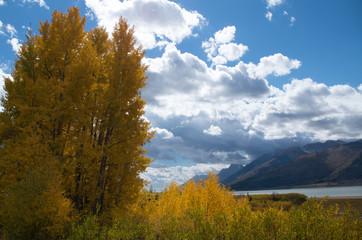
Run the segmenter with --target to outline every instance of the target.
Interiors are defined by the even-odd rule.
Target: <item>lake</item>
[[[341,187],[331,187],[309,188],[305,188],[283,189],[266,190],[244,191],[235,191],[234,194],[237,195],[244,195],[269,194],[276,193],[280,194],[289,193],[298,193],[306,195],[308,197],[323,197],[327,196],[332,197],[344,197],[348,196],[357,197],[362,197],[362,186],[345,186]]]

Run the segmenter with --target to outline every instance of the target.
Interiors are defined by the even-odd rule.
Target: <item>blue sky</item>
[[[148,146],[148,155],[155,160],[143,177],[151,181],[154,188],[160,189],[172,180],[181,183],[196,174],[202,174],[211,170],[218,170],[232,163],[247,163],[262,153],[289,146],[330,139],[341,139],[350,140],[362,138],[362,13],[362,2],[358,0],[337,1],[287,0],[229,0],[225,1],[187,0],[133,0],[129,1],[73,0],[69,1],[31,0],[0,0],[0,85],[11,72],[18,47],[25,39],[25,35],[29,26],[37,32],[39,21],[50,20],[53,10],[66,12],[67,8],[75,5],[79,7],[81,14],[87,16],[86,30],[102,24],[110,32],[120,16],[125,17],[131,25],[135,26],[135,37],[147,52],[144,62],[149,65],[149,84],[142,92],[147,101],[145,117],[149,120],[156,135]]]

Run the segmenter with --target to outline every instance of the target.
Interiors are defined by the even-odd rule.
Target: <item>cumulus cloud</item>
[[[166,48],[161,58],[145,59],[144,61],[149,67],[148,72],[150,80],[148,86],[144,89],[143,94],[148,101],[148,106],[174,105],[178,104],[177,108],[169,109],[172,112],[159,112],[160,115],[173,115],[178,112],[182,113],[182,115],[193,115],[194,110],[187,105],[187,102],[202,95],[208,94],[208,88],[207,84],[209,75],[207,65],[194,55],[187,53],[182,54],[175,46],[169,44]],[[195,93],[202,94],[197,97]],[[184,101],[178,101],[184,97]]]
[[[150,49],[170,43],[179,43],[185,38],[193,35],[193,29],[196,27],[201,27],[206,22],[203,16],[195,11],[188,11],[173,2],[166,0],[137,0],[129,1],[109,0],[86,0],[86,4],[94,13],[97,18],[100,25],[105,26],[108,32],[112,32],[115,24],[119,19],[120,16],[125,17],[130,25],[135,25],[135,36],[138,42],[142,44],[145,49]]]
[[[217,126],[211,125],[209,129],[205,129],[204,128],[203,133],[206,134],[214,136],[218,136],[222,134],[222,130]]]
[[[161,58],[145,59],[145,63],[149,66],[148,72],[149,78],[149,82],[147,86],[143,91],[143,95],[148,101],[146,108],[148,112],[151,112],[165,119],[175,116],[181,116],[192,117],[204,112],[210,115],[215,115],[219,106],[229,107],[236,99],[246,99],[263,98],[269,94],[270,89],[265,79],[255,78],[251,78],[247,70],[249,65],[241,62],[233,67],[222,66],[218,66],[214,69],[208,67],[204,61],[189,53],[182,53],[174,46],[167,46]]]
[[[300,134],[309,134],[310,139],[316,139],[323,140],[332,139],[361,138],[362,134],[358,131],[362,126],[362,95],[353,88],[347,85],[337,85],[329,87],[324,84],[317,83],[310,79],[304,79],[300,80],[294,79],[291,83],[284,85],[283,91],[279,94],[265,102],[260,112],[255,118],[252,127],[256,130],[263,133],[265,139],[278,139],[296,137]]]
[[[21,44],[17,38],[10,38],[12,39],[8,39],[7,42],[9,44],[12,46],[12,50],[16,53],[18,53],[20,49],[22,44]]]
[[[43,8],[49,9],[49,5],[48,7],[46,3],[44,0],[22,0],[23,3],[29,2],[30,3],[35,3],[39,4],[40,7],[45,7]]]
[[[225,64],[229,61],[234,61],[240,59],[244,55],[247,50],[248,52],[248,47],[242,44],[231,43],[234,39],[236,30],[235,26],[228,26],[223,29],[216,32],[213,37],[209,38],[209,40],[202,43],[202,47],[207,55],[209,60],[212,61],[213,65],[220,65]]]
[[[0,5],[5,5],[5,1],[4,0],[0,0]]]
[[[171,182],[175,182],[178,184],[183,184],[191,178],[197,175],[205,175],[212,171],[217,172],[224,168],[230,166],[226,164],[198,164],[193,166],[178,166],[165,168],[149,167],[146,172],[141,174],[142,178],[150,182],[151,182],[153,188],[158,191],[162,191],[166,185]]]
[[[301,62],[299,60],[295,59],[290,59],[286,56],[283,55],[279,53],[276,54],[261,58],[259,63],[256,65],[252,63],[251,62],[248,66],[248,70],[247,70],[249,74],[252,78],[264,78],[269,75],[274,74],[276,76],[280,76],[285,75],[290,73],[292,69],[297,69],[301,66]]]
[[[235,36],[236,29],[235,26],[228,26],[223,29],[216,32],[214,35],[215,38],[214,39],[216,43],[228,43],[234,40]]]
[[[283,2],[283,0],[267,0],[267,8],[272,8],[282,4]]]
[[[269,21],[272,21],[272,16],[273,14],[269,11],[268,11],[265,16]]]
[[[268,96],[274,95],[278,91],[268,85],[267,79],[261,78],[251,78],[248,72],[249,64],[241,62],[231,67],[219,65],[214,68],[208,67],[206,63],[191,53],[182,53],[173,45],[168,45],[165,49],[163,55],[158,58],[147,58],[143,61],[149,66],[148,71],[149,79],[147,87],[142,92],[143,97],[147,100],[146,115],[151,122],[156,135],[146,147],[149,149],[148,155],[154,159],[175,163],[182,161],[210,164],[221,163],[225,164],[236,163],[246,163],[258,155],[272,150],[281,145],[285,146],[285,142],[277,140],[278,143],[266,144],[259,131],[251,126]],[[210,138],[210,134],[217,135],[217,138]]]
[[[233,61],[237,60],[244,55],[244,54],[248,49],[248,47],[241,44],[230,43],[228,44],[224,44],[219,47],[218,51],[220,55],[225,57],[228,61]]]
[[[15,37],[17,33],[17,31],[13,25],[9,24],[8,23],[5,27],[5,29],[7,33],[6,35],[2,30],[3,23],[0,20],[0,34],[4,34],[5,35],[10,36],[10,39],[6,40],[8,41],[6,42],[12,46],[12,50],[16,53],[20,50],[21,44],[17,38]]]
[[[174,45],[170,45],[165,48],[164,54],[160,57],[152,59],[144,59],[148,66],[149,83],[142,93],[147,102],[146,113],[155,129],[159,128],[155,137],[147,147],[152,158],[173,161],[180,159],[187,161],[202,163],[222,163],[229,164],[236,161],[231,154],[241,152],[250,160],[263,153],[272,151],[276,148],[305,143],[314,140],[360,138],[362,134],[357,129],[362,127],[360,123],[362,105],[360,86],[358,91],[346,85],[328,86],[314,82],[312,79],[295,79],[290,83],[284,85],[282,90],[269,85],[267,79],[269,75],[282,76],[301,66],[301,62],[278,53],[277,54],[261,58],[259,63],[245,63],[241,61],[232,67],[219,65],[214,68],[208,67],[206,63],[197,57],[189,53],[181,53]],[[226,159],[215,152],[228,153]],[[218,136],[217,138],[209,137],[210,133]]]
[[[153,131],[157,132],[155,133],[161,136],[161,138],[166,139],[171,139],[175,136],[171,133],[173,132],[168,131],[167,129],[163,129],[156,127],[157,128],[152,128],[149,130]]]

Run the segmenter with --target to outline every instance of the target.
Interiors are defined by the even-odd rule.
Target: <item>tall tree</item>
[[[48,160],[56,159],[63,189],[77,211],[81,213],[93,212],[101,215],[105,213],[122,213],[137,196],[144,183],[139,174],[149,166],[150,160],[145,154],[144,146],[154,134],[149,131],[149,123],[143,118],[145,101],[141,97],[141,89],[146,86],[146,67],[141,63],[145,53],[141,48],[135,46],[134,31],[122,17],[116,25],[111,39],[103,27],[85,31],[85,18],[81,17],[77,8],[73,7],[66,13],[54,11],[51,22],[41,22],[38,36],[30,32],[18,55],[12,75],[13,80],[6,78],[4,87],[6,94],[2,101],[3,110],[0,114],[0,140],[3,147],[0,150],[1,171],[0,176],[0,183],[4,189],[9,179],[5,176],[18,176],[10,179],[16,186],[28,172],[17,164],[17,159],[8,160],[8,153],[14,151],[15,142],[30,132],[37,137],[26,139],[30,141],[37,141],[46,147],[41,148],[53,157]],[[27,158],[20,161],[33,162],[36,158]],[[7,195],[3,190],[1,197],[5,199]]]
[[[2,234],[4,239],[55,239],[62,235],[64,226],[70,221],[71,205],[70,200],[65,197],[62,185],[59,163],[46,144],[43,144],[41,137],[34,131],[34,127],[30,128],[24,128],[20,137],[6,142],[6,147],[2,152],[2,157],[0,163],[0,167],[2,175],[1,183],[2,195],[0,201],[0,223]]]

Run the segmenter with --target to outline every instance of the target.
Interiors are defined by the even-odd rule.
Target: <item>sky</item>
[[[47,0],[0,0],[0,86],[5,77],[10,77],[18,49],[24,41],[29,26],[38,35],[39,21],[49,21],[54,10],[66,12],[68,8],[75,5],[87,19],[86,30],[102,25],[111,34],[116,21],[122,16],[135,28],[135,38],[146,52],[144,64],[148,65],[148,84],[142,91],[142,97],[147,100],[145,117],[151,124],[151,129],[157,133],[147,146],[149,156],[154,160],[142,177],[149,181],[153,189],[160,190],[172,181],[182,183],[196,175],[219,170],[233,163],[246,164],[264,153],[288,147],[301,145],[312,142],[341,139],[349,141],[362,138],[362,0],[302,0],[228,0],[224,1],[208,0],[85,0],[53,1]]]

